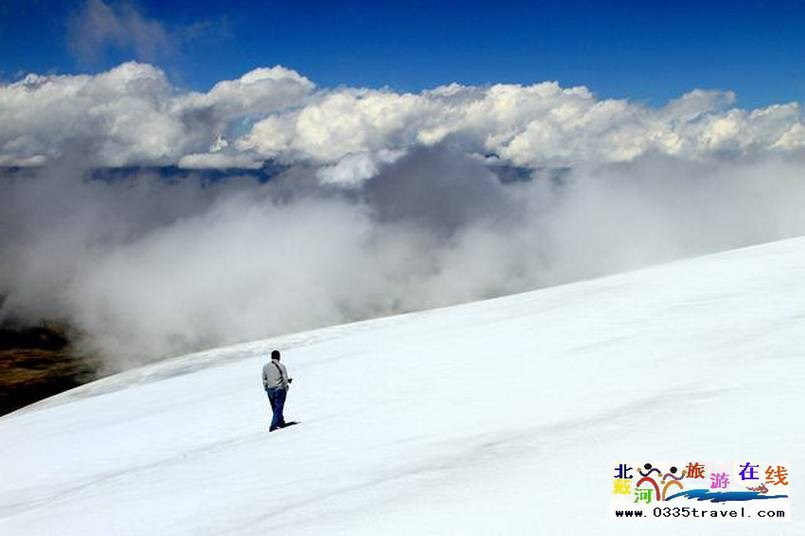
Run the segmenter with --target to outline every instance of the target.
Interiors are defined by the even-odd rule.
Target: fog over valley
[[[801,170],[805,137],[801,108],[795,103],[746,110],[737,106],[732,92],[694,90],[658,108],[626,100],[599,99],[588,87],[563,88],[553,81],[531,85],[443,86],[416,93],[354,87],[320,88],[302,74],[285,67],[260,68],[201,92],[182,90],[151,64],[130,62],[95,75],[29,75],[0,87],[0,320],[28,326],[55,320],[76,328],[81,350],[103,356],[105,373],[194,350],[349,321],[476,300],[640,267],[651,264],[805,233],[805,188]]]

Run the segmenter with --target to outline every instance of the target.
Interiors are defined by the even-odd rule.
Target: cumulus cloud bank
[[[251,71],[237,80],[220,82],[206,93],[179,93],[168,82],[162,71],[150,65],[131,62],[95,76],[43,76],[31,74],[16,83],[0,86],[0,165],[15,166],[40,165],[57,161],[74,148],[82,153],[86,164],[99,167],[179,164],[184,159],[199,162],[198,153],[226,146],[224,134],[241,127],[243,121],[296,105],[314,87],[310,81],[290,70],[279,67]],[[235,162],[250,161],[248,153],[221,153],[222,158],[231,157]]]
[[[495,296],[805,232],[805,185],[801,174],[805,136],[799,104],[782,104],[754,110],[736,109],[732,93],[695,90],[657,109],[623,100],[600,100],[584,87],[564,88],[555,83],[469,87],[455,84],[413,94],[358,88],[319,89],[303,75],[282,67],[260,68],[204,92],[178,91],[159,69],[147,64],[128,63],[94,76],[29,76],[0,88],[0,245],[0,316],[32,322],[44,318],[65,319],[86,333],[85,345],[106,355],[111,370],[190,350],[323,325]],[[211,179],[208,169],[224,170]]]
[[[361,180],[376,173],[379,167],[415,148],[449,144],[466,154],[495,155],[510,164],[532,168],[632,161],[645,155],[663,155],[696,160],[798,151],[805,147],[805,130],[799,103],[790,103],[753,110],[733,108],[733,93],[695,90],[657,109],[623,100],[599,100],[585,87],[563,88],[553,81],[528,86],[499,84],[486,87],[468,87],[455,84],[413,94],[358,88],[316,89],[312,81],[284,67],[255,69],[236,80],[220,82],[206,93],[182,92],[170,85],[162,71],[148,64],[127,63],[95,76],[29,76],[0,88],[0,161],[6,165],[40,165],[58,158],[72,139],[87,155],[87,161],[97,166],[176,164],[185,167],[250,167],[269,159],[289,164],[309,164],[325,167],[331,180]]]

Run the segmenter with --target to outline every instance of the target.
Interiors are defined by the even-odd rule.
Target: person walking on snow
[[[280,361],[281,356],[279,350],[273,350],[271,354],[271,360],[264,365],[262,372],[263,385],[269,399],[273,414],[270,430],[271,431],[284,427],[292,423],[286,423],[284,419],[283,412],[288,389],[292,379],[288,377],[287,369]]]

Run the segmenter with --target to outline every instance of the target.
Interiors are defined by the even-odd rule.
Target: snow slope
[[[650,530],[655,534],[805,534],[797,476],[805,465],[805,393],[805,239],[800,238],[679,262],[630,273],[461,306],[319,330],[185,356],[90,384],[0,419],[0,535],[89,534],[630,534]],[[612,464],[619,459],[688,459],[710,460],[757,459],[788,461],[792,468],[792,521],[774,523],[697,520],[646,522],[608,519]],[[266,352],[280,347],[294,381],[285,415],[303,420],[300,426],[268,434],[269,409],[259,378]]]

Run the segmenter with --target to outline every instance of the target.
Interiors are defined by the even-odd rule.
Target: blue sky
[[[142,57],[131,44],[106,43],[93,58],[81,57],[71,45],[69,22],[81,16],[84,2],[25,0],[5,0],[0,6],[0,71],[6,81],[28,72],[57,73],[98,72],[127,59],[141,59],[161,66],[176,84],[203,91],[219,80],[237,77],[255,67],[280,64],[295,69],[323,87],[342,85],[378,87],[388,86],[401,91],[415,91],[455,81],[463,84],[518,83],[558,80],[563,86],[586,85],[601,97],[623,97],[658,105],[693,88],[731,89],[737,92],[740,107],[754,107],[777,102],[802,101],[805,90],[805,32],[805,5],[798,2],[662,2],[545,1],[537,2],[419,2],[394,3],[337,1],[327,2],[161,2],[141,0],[127,3],[106,1],[116,11],[132,9],[147,21],[163,28],[171,43],[171,50]]]

